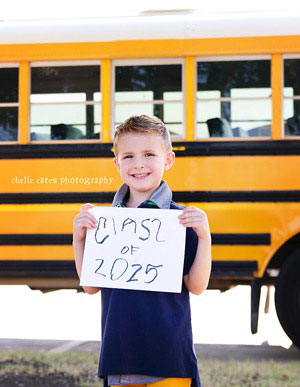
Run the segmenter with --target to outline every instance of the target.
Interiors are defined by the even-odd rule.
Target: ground
[[[33,387],[37,386],[48,387],[97,387],[102,385],[97,376],[97,370],[99,355],[95,353],[83,353],[67,352],[59,354],[37,352],[31,351],[1,351],[0,352],[0,387]],[[257,361],[251,360],[212,360],[199,357],[199,366],[202,383],[204,387],[246,386],[247,387],[265,386],[270,387],[295,386],[299,387],[299,361],[295,360],[282,361],[264,360]]]

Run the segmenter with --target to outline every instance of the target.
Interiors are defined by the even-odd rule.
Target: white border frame
[[[207,62],[220,62],[225,61],[223,62],[234,61],[257,60],[269,60],[273,59],[271,54],[261,55],[257,55],[253,54],[255,55],[238,55],[228,56],[230,55],[222,56],[196,56],[195,60],[198,62],[201,60]]]
[[[38,61],[30,62],[30,67],[59,67],[76,66],[80,66],[97,65],[101,65],[101,60],[81,61],[80,60],[72,61],[73,60],[67,61],[68,60],[64,61]]]
[[[181,74],[182,78],[182,92],[183,100],[182,98],[183,106],[183,136],[172,136],[171,139],[176,141],[185,140],[186,136],[186,95],[185,90],[186,86],[185,71],[185,58],[181,57],[176,58],[146,58],[136,59],[112,60],[111,65],[112,65],[111,72],[111,125],[110,138],[112,142],[114,136],[115,126],[115,68],[118,66],[126,66],[161,65],[178,64],[182,65],[182,70]]]
[[[15,67],[19,68],[20,66],[21,65],[17,62],[0,62],[0,68],[17,68]]]
[[[285,59],[300,59],[300,54],[283,54],[282,57],[283,61]]]

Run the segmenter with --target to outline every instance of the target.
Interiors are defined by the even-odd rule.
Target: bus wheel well
[[[283,244],[276,252],[270,261],[268,265],[267,269],[281,269],[282,266],[286,260],[292,253],[295,250],[300,247],[300,233],[298,233],[292,237]]]

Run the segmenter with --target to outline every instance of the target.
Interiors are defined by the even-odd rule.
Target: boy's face
[[[129,133],[122,135],[119,139],[117,149],[117,155],[114,159],[115,163],[123,181],[130,187],[131,193],[136,192],[147,192],[154,191],[159,185],[165,170],[170,168],[174,162],[175,156],[174,152],[167,152],[165,144],[159,135],[147,134],[141,134]]]

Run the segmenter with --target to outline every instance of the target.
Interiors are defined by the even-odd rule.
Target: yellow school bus
[[[79,287],[74,265],[72,245],[72,221],[83,204],[88,202],[101,206],[110,206],[114,193],[122,183],[112,161],[112,139],[115,126],[131,115],[149,114],[161,117],[170,131],[176,156],[175,166],[165,174],[175,201],[187,206],[197,206],[207,213],[211,225],[213,248],[213,265],[209,288],[225,290],[239,284],[251,284],[251,330],[256,333],[261,285],[276,285],[275,302],[280,323],[294,344],[300,347],[300,50],[300,15],[296,13],[202,14],[176,13],[144,13],[128,18],[89,19],[85,20],[2,22],[0,28],[0,284],[25,284],[34,289],[48,290]]]

